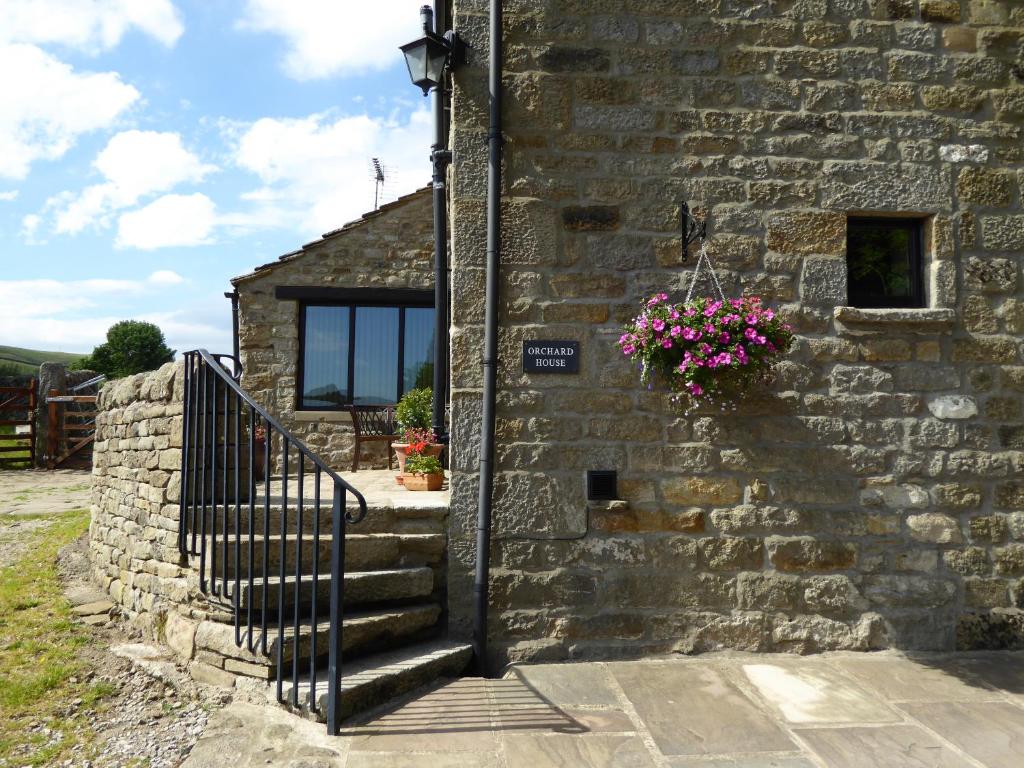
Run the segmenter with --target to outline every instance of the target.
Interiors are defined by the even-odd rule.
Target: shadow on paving
[[[490,680],[467,678],[456,681],[443,681],[398,703],[361,718],[362,722],[344,728],[343,735],[352,737],[458,733],[535,730],[563,734],[585,734],[591,730],[541,694],[521,677],[516,679]]]

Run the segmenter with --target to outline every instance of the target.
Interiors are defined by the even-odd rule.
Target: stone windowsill
[[[351,424],[351,414],[347,411],[318,411],[306,410],[300,411],[298,410],[293,412],[293,421],[297,423],[338,423]]]
[[[859,308],[845,306],[841,306],[834,309],[834,317],[837,322],[853,330],[857,329],[874,330],[887,329],[908,332],[932,333],[951,330],[955,320],[955,310],[940,308]]]

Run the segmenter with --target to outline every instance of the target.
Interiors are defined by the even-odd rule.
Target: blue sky
[[[370,157],[380,157],[388,171],[385,201],[424,185],[429,179],[430,120],[427,101],[410,83],[397,45],[419,36],[418,0],[378,0],[367,4],[341,0],[0,0],[0,211],[0,344],[64,351],[90,351],[112,322],[133,317],[158,322],[174,349],[230,350],[229,279],[295,248],[373,208]]]

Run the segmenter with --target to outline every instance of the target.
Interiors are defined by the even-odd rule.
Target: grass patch
[[[54,523],[33,533],[28,553],[13,565],[0,569],[0,765],[47,765],[59,760],[75,745],[89,743],[92,733],[86,713],[114,691],[110,684],[71,682],[83,670],[78,651],[92,640],[84,627],[75,623],[57,575],[56,558],[60,549],[83,534],[88,529],[89,515],[86,510],[75,510],[53,516]],[[78,698],[82,702],[73,716],[67,716],[68,704]],[[28,729],[31,722],[39,722],[50,730],[49,734]]]

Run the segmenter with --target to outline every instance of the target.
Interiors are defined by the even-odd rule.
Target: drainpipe
[[[489,109],[487,203],[487,238],[483,373],[483,391],[480,447],[476,566],[474,584],[475,611],[474,616],[473,643],[479,674],[487,677],[487,632],[489,553],[494,466],[494,447],[498,336],[498,303],[500,256],[500,213],[502,134],[501,129],[502,21],[501,0],[490,0]]]
[[[232,353],[234,357],[236,370],[240,369],[239,315],[239,293],[236,287],[234,291],[225,293],[224,296],[231,300],[232,326]]]
[[[433,208],[435,267],[435,316],[432,424],[434,438],[437,443],[448,444],[445,416],[448,384],[448,336],[449,332],[448,313],[447,213],[446,172],[452,156],[447,144],[447,131],[445,112],[445,103],[448,91],[445,87],[445,75],[435,89],[433,98],[434,138],[431,155],[433,170]],[[446,19],[445,0],[434,0],[434,33],[443,35]],[[424,13],[431,10],[426,6]]]

